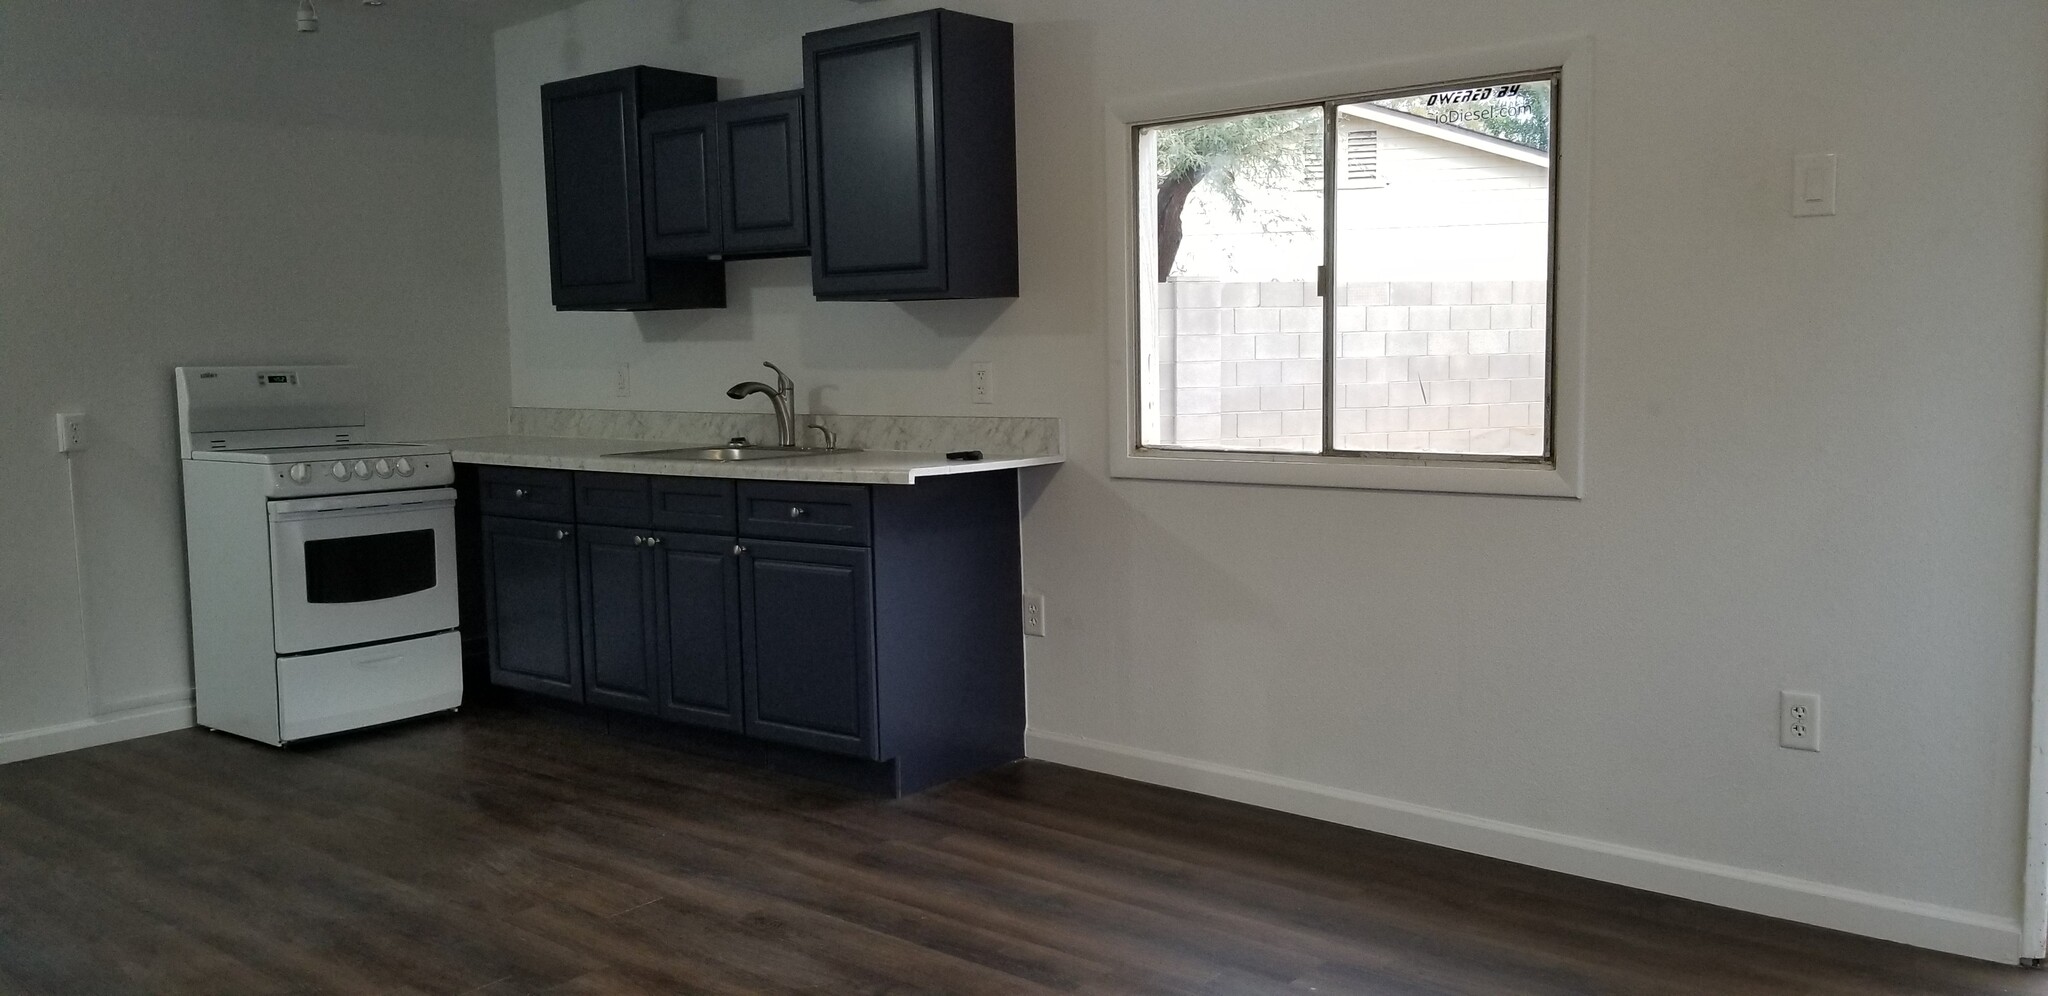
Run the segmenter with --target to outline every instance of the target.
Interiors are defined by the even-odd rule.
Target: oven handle
[[[392,491],[272,501],[268,503],[269,518],[273,521],[302,518],[310,514],[334,512],[408,511],[452,507],[457,499],[454,488],[432,488],[406,491]]]

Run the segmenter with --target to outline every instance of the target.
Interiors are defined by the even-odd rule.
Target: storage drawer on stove
[[[866,486],[744,481],[738,485],[739,533],[744,536],[857,545],[870,543],[870,498]]]
[[[291,741],[379,724],[458,707],[462,703],[463,684],[460,635],[452,631],[425,637],[324,653],[277,658],[277,700],[281,740]]]
[[[507,467],[484,466],[479,468],[478,477],[481,509],[484,514],[519,518],[558,521],[573,521],[575,507],[572,475],[569,471]]]

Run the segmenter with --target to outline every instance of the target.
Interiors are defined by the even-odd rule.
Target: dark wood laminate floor
[[[2048,976],[1753,917],[1035,762],[892,803],[505,712],[483,711],[280,751],[222,735],[188,731],[0,767],[0,993],[624,993],[1721,994],[2048,993]]]

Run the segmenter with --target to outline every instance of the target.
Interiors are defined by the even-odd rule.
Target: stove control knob
[[[310,468],[308,464],[300,463],[289,467],[288,476],[293,483],[304,485],[310,477]]]
[[[368,478],[372,472],[366,462],[359,460],[353,466],[353,473],[355,477],[361,479]]]
[[[381,478],[387,478],[391,476],[393,472],[393,468],[391,462],[387,459],[378,459],[374,466],[374,470],[377,476]]]
[[[414,471],[414,467],[409,459],[404,457],[400,457],[395,462],[394,468],[397,474],[402,477],[408,477],[412,475]]]
[[[349,476],[349,469],[345,463],[337,462],[330,469],[330,473],[336,480],[343,481],[347,480]]]

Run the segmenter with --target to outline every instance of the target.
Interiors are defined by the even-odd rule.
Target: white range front
[[[462,700],[462,678],[455,556],[453,468],[446,451],[418,445],[363,442],[362,387],[352,368],[342,367],[178,368],[197,711],[204,726],[275,744],[456,708]]]

